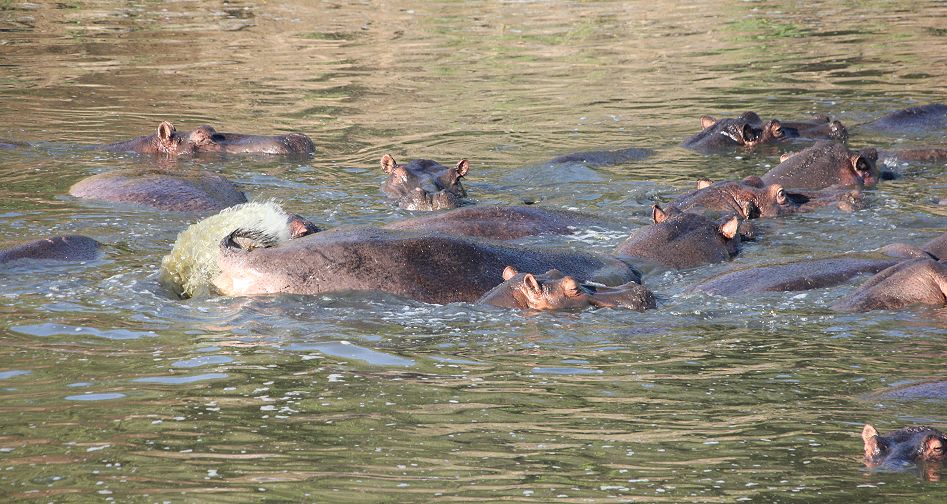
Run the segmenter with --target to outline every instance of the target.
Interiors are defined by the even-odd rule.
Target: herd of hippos
[[[162,263],[160,282],[180,298],[214,293],[235,296],[281,293],[306,294],[347,291],[383,292],[428,303],[466,302],[532,310],[580,309],[590,307],[656,308],[655,295],[641,284],[641,274],[632,264],[684,269],[727,260],[739,253],[741,241],[755,238],[753,219],[779,217],[830,205],[849,212],[863,205],[862,190],[896,175],[879,169],[880,160],[947,162],[947,148],[851,151],[843,144],[849,133],[843,124],[823,116],[807,121],[763,120],[751,111],[734,118],[701,117],[702,130],[681,145],[707,154],[799,139],[813,141],[806,149],[780,157],[780,163],[764,174],[735,181],[698,180],[696,189],[652,210],[652,224],[635,229],[610,255],[514,244],[507,241],[540,234],[569,234],[592,227],[613,224],[594,215],[534,206],[465,206],[467,195],[461,181],[471,169],[466,159],[448,167],[427,159],[401,164],[386,153],[380,163],[387,177],[381,191],[405,210],[447,210],[378,227],[358,226],[321,230],[300,215],[288,214],[273,202],[250,202],[231,182],[213,173],[158,168],[121,170],[88,177],[69,188],[72,196],[174,211],[219,212],[183,231]],[[874,275],[831,307],[850,312],[900,308],[918,304],[947,307],[947,232],[920,247],[896,242],[865,258],[835,257],[731,271],[696,285],[693,290],[721,296],[814,289],[843,284],[860,275]],[[87,147],[108,151],[140,153],[164,158],[208,153],[310,156],[316,148],[303,134],[268,136],[221,133],[207,125],[182,134],[170,122],[162,122],[154,134],[118,143]],[[890,468],[944,460],[946,435],[930,427],[908,427],[883,435],[867,424],[862,432],[867,466]],[[31,260],[88,261],[100,256],[100,244],[92,238],[76,235],[47,238],[0,250],[0,264]],[[947,132],[947,105],[933,104],[896,111],[858,127],[862,130],[898,134]],[[602,166],[647,156],[645,148],[577,153],[552,160]],[[0,149],[30,148],[31,144],[0,140]]]

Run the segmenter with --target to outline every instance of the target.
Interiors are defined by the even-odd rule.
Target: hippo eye
[[[787,199],[785,193],[784,189],[779,189],[776,195],[776,200],[778,204],[785,204]]]
[[[784,133],[782,127],[777,125],[772,130],[773,135],[778,138],[778,137],[782,137]]]

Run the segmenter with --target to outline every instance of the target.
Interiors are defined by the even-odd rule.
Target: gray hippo
[[[122,142],[93,146],[92,149],[120,152],[133,152],[143,154],[158,154],[173,157],[184,155],[196,155],[204,153],[236,154],[310,155],[316,150],[311,139],[306,135],[295,133],[267,136],[217,132],[212,126],[204,125],[188,132],[179,133],[171,122],[163,121],[153,134]]]
[[[246,295],[280,293],[307,294],[347,291],[382,292],[430,303],[474,302],[499,283],[506,265],[525,271],[543,271],[557,269],[568,275],[608,285],[619,285],[632,281],[640,281],[640,274],[625,262],[608,256],[554,249],[541,249],[503,244],[435,233],[360,227],[334,229],[283,242],[257,230],[238,229],[221,242],[218,263],[221,272],[212,283],[224,295]]]
[[[947,264],[930,258],[919,258],[900,262],[874,275],[848,295],[831,306],[834,310],[848,312],[862,312],[881,309],[894,310],[918,304],[940,307],[947,306]]]
[[[21,244],[4,249],[0,249],[0,264],[21,260],[47,260],[80,262],[94,260],[99,257],[101,244],[92,238],[80,235],[66,235],[37,240]]]
[[[865,465],[871,469],[900,470],[916,466],[921,469],[926,479],[938,480],[940,467],[945,458],[947,447],[947,437],[939,430],[925,426],[914,426],[902,428],[882,435],[870,424],[866,424],[862,431]]]
[[[893,112],[873,121],[859,125],[859,128],[881,133],[894,134],[937,132],[947,129],[947,105],[939,103],[926,104],[928,105],[911,107]]]
[[[848,136],[848,132],[845,126],[839,120],[831,120],[829,116],[822,114],[815,114],[811,120],[787,121],[782,121],[781,126],[786,130],[790,137],[796,137],[808,139],[822,139],[833,140],[843,142],[847,140]]]
[[[687,139],[680,145],[684,147],[704,153],[710,153],[738,148],[750,148],[760,145],[777,143],[789,138],[791,132],[784,130],[778,120],[774,119],[764,124],[758,115],[753,112],[746,112],[736,118],[726,118],[718,120],[710,116],[701,116],[700,121],[702,131]]]
[[[876,149],[865,149],[857,152],[847,149],[844,145],[826,141],[819,141],[808,148],[798,152],[781,156],[781,163],[759,178],[766,184],[779,184],[788,189],[804,189],[819,190],[833,186],[854,187],[873,187],[877,182],[880,174],[876,164],[878,157]]]
[[[515,268],[508,266],[503,271],[503,282],[489,291],[480,298],[476,303],[506,308],[525,309],[540,311],[572,309],[583,309],[589,307],[627,308],[641,311],[656,307],[655,297],[650,291],[634,281],[615,287],[608,287],[579,281],[554,269],[542,274],[519,273]]]
[[[734,216],[719,223],[699,214],[674,210],[665,211],[656,204],[652,208],[652,219],[654,223],[634,230],[624,242],[617,247],[613,253],[618,257],[636,259],[645,259],[652,262],[677,269],[691,268],[706,264],[730,260],[738,253],[741,236],[739,232],[740,221]]]
[[[696,190],[678,197],[669,204],[678,210],[699,213],[712,212],[734,214],[743,219],[765,218],[791,215],[798,212],[810,211],[820,207],[834,205],[846,211],[852,211],[861,206],[862,198],[860,191],[842,190],[812,191],[786,191],[781,184],[763,184],[759,177],[748,177],[741,181],[729,181],[713,182],[708,179],[702,179],[698,181]]]
[[[888,160],[893,160],[899,162],[913,162],[926,163],[947,161],[947,149],[943,148],[915,148],[911,149],[880,150],[878,155],[879,159]]]
[[[622,164],[634,161],[639,161],[653,155],[653,150],[644,148],[634,148],[630,148],[615,150],[603,150],[587,151],[572,153],[556,157],[542,164],[542,166],[549,166],[569,164],[580,164],[590,167],[601,167]]]
[[[446,167],[432,160],[418,159],[405,164],[398,164],[390,154],[385,154],[380,161],[382,169],[388,176],[382,187],[383,192],[391,199],[397,200],[399,207],[408,210],[437,210],[455,208],[460,206],[467,194],[461,182],[462,178],[466,176],[469,170],[469,163],[465,158],[452,167]]]
[[[70,187],[69,194],[77,198],[92,199],[116,203],[125,203],[172,211],[218,211],[234,205],[247,202],[245,195],[234,186],[231,182],[212,172],[201,170],[189,171],[157,168],[121,170],[103,173],[82,180]]]
[[[594,226],[608,227],[616,224],[605,219],[583,213],[532,206],[514,206],[480,205],[465,207],[429,215],[397,221],[383,226],[388,229],[407,229],[422,230],[474,237],[479,237],[500,240],[510,240],[528,236],[547,234],[565,235]]]

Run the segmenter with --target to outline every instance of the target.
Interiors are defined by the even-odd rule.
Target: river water
[[[399,159],[471,160],[467,189],[478,203],[518,203],[525,199],[644,224],[651,204],[691,188],[697,176],[724,179],[762,173],[777,162],[777,151],[703,156],[677,146],[698,129],[700,114],[731,115],[747,110],[790,120],[824,112],[850,126],[852,147],[945,144],[945,134],[905,138],[872,136],[853,127],[890,110],[947,99],[947,8],[943,2],[510,2],[150,2],[78,1],[38,4],[0,1],[0,137],[31,142],[35,148],[0,152],[0,244],[66,232],[86,234],[106,244],[105,258],[85,265],[17,266],[0,271],[0,496],[23,502],[496,502],[943,502],[944,482],[925,481],[916,472],[872,473],[861,464],[861,426],[870,421],[883,431],[914,423],[947,427],[947,406],[941,401],[881,401],[871,394],[898,384],[946,377],[947,313],[941,308],[839,315],[826,307],[853,287],[727,299],[689,293],[696,282],[732,268],[863,251],[896,241],[920,244],[945,231],[947,174],[942,163],[890,166],[906,176],[869,192],[867,209],[851,213],[827,210],[765,223],[765,235],[733,261],[682,272],[645,271],[645,283],[659,295],[659,309],[643,313],[614,310],[536,315],[457,304],[437,306],[383,296],[326,295],[175,300],[157,285],[157,266],[178,232],[203,216],[84,202],[65,195],[70,185],[94,173],[155,165],[155,159],[80,150],[78,144],[116,141],[151,132],[164,119],[186,130],[200,124],[247,133],[305,132],[319,149],[312,161],[258,158],[178,160],[177,167],[211,169],[237,182],[253,199],[272,199],[324,226],[383,223],[408,216],[382,199],[378,160],[386,151]],[[544,159],[582,149],[654,148],[652,158],[606,168],[536,169]],[[603,231],[534,241],[608,252],[624,235]]]

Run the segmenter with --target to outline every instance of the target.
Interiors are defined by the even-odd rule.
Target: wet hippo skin
[[[399,207],[408,210],[438,210],[456,208],[462,205],[467,194],[460,180],[469,173],[469,163],[465,158],[452,167],[446,167],[435,161],[423,159],[417,159],[405,164],[397,163],[391,155],[385,154],[380,161],[382,169],[388,176],[382,187],[382,191],[391,199],[396,200]]]
[[[96,259],[100,254],[101,244],[92,238],[80,235],[66,235],[47,238],[21,244],[5,249],[0,249],[0,264],[20,260],[45,260],[68,261],[88,261]]]
[[[688,212],[681,212],[673,209],[665,211],[655,204],[652,213],[653,224],[639,228],[633,231],[626,240],[615,249],[614,255],[632,260],[642,259],[676,269],[691,268],[706,264],[729,260],[738,253],[740,240],[739,228],[740,222],[736,217],[731,217],[720,224],[704,216]]]
[[[866,149],[857,152],[847,149],[844,145],[820,140],[808,148],[795,153],[784,155],[778,165],[759,178],[766,184],[779,184],[787,189],[806,189],[819,190],[833,186],[852,187],[872,187],[878,182],[879,171],[876,165],[878,155],[874,149]]]
[[[308,136],[296,133],[270,136],[218,132],[212,126],[204,125],[188,132],[178,132],[172,123],[166,121],[159,124],[156,132],[150,135],[138,137],[131,140],[91,147],[95,149],[119,152],[134,152],[144,154],[159,154],[168,156],[193,155],[205,153],[234,154],[267,154],[290,155],[307,155],[315,152],[315,146]]]
[[[116,203],[125,203],[172,211],[217,211],[247,201],[246,196],[229,181],[214,173],[202,170],[179,170],[154,168],[123,170],[103,173],[82,180],[71,187],[68,194],[78,198],[91,199]]]
[[[640,275],[625,262],[608,256],[563,250],[521,247],[442,234],[363,227],[331,229],[269,247],[248,249],[238,243],[238,238],[247,233],[240,229],[222,242],[218,263],[223,274],[214,282],[221,294],[244,295],[275,293],[313,294],[346,291],[379,291],[430,303],[473,302],[502,281],[502,272],[508,264],[522,271],[543,271],[557,269],[568,275],[610,285],[618,285],[632,281],[640,281]]]
[[[586,229],[592,226],[608,226],[614,223],[589,214],[531,206],[516,206],[476,205],[394,222],[383,226],[389,229],[410,229],[440,232],[457,235],[504,240],[510,240],[532,235],[553,234],[561,235],[574,233],[579,229]]]
[[[583,309],[589,307],[627,308],[637,310],[643,310],[656,307],[654,294],[634,281],[615,287],[600,286],[582,282],[557,270],[550,270],[542,274],[520,273],[514,268],[509,266],[503,270],[503,282],[486,293],[476,303],[506,308],[527,309],[541,311],[552,310]]]

